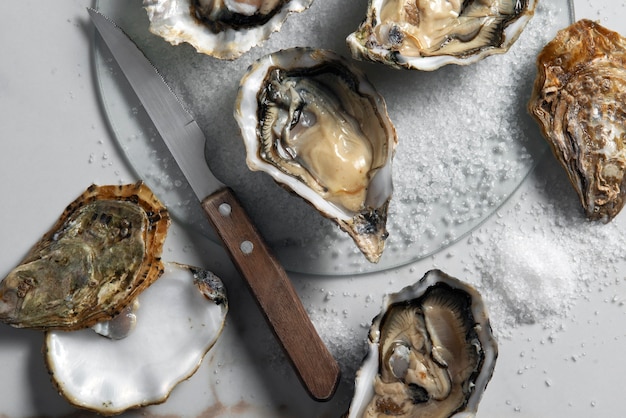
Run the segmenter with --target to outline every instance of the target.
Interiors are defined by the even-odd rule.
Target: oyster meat
[[[489,55],[506,52],[519,36],[534,13],[537,0],[411,0],[369,0],[368,11],[364,20],[356,31],[348,36],[347,43],[354,57],[358,59],[367,59],[383,63],[393,67],[426,70],[434,70],[446,64],[468,64],[476,62]]]
[[[392,193],[392,160],[397,142],[395,129],[389,118],[383,98],[378,94],[362,73],[331,51],[305,48],[295,48],[271,54],[252,64],[241,81],[236,102],[235,117],[241,130],[247,153],[247,164],[251,170],[266,171],[281,185],[301,196],[325,216],[333,220],[344,230],[348,232],[369,261],[375,262],[380,259],[387,236],[386,223],[388,208]]]
[[[556,158],[565,170],[588,218],[608,222],[618,214],[624,205],[626,160],[626,39],[596,22],[583,19],[558,32],[555,38],[545,46],[537,58],[537,74],[528,108],[530,113],[538,123]]]
[[[273,32],[278,31],[289,14],[303,11],[309,7],[313,0],[148,0],[144,0],[143,4],[150,21],[149,30],[174,45],[184,42],[189,43],[199,52],[222,59],[235,59],[270,36]]]
[[[160,256],[170,222],[169,213],[147,186],[140,182],[135,184],[112,186],[91,186],[79,197],[67,207],[58,221],[29,252],[23,261],[0,282],[0,320],[15,327],[72,330],[88,327],[117,315],[162,274],[163,268]]]
[[[368,337],[369,352],[357,374],[355,392],[347,417],[413,417],[428,418],[469,417],[475,415],[480,400],[493,372],[497,356],[497,344],[492,334],[487,312],[480,295],[474,288],[438,270],[431,270],[417,283],[385,297],[381,313],[374,318]]]
[[[44,351],[45,359],[52,381],[62,396],[75,406],[105,415],[119,414],[129,409],[164,402],[177,384],[194,374],[206,353],[213,347],[222,331],[228,309],[226,291],[220,279],[208,271],[174,263],[166,263],[165,272],[160,279],[139,296],[138,307],[134,310],[137,317],[135,328],[123,339],[105,338],[88,329],[71,332],[55,331],[46,331]]]

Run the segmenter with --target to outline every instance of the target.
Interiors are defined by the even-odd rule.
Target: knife
[[[191,114],[186,111],[152,64],[128,36],[116,25],[106,17],[93,9],[87,10],[97,30],[118,64],[199,200],[202,208],[221,239],[231,259],[246,282],[271,328],[279,341],[302,383],[312,398],[319,401],[329,400],[337,388],[340,372],[339,366],[322,341],[309,318],[288,276],[256,229],[231,189],[220,182],[211,172],[204,158],[206,138]]]

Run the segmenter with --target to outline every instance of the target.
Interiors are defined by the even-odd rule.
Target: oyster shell
[[[279,184],[301,196],[325,216],[333,220],[352,237],[369,261],[376,262],[381,258],[387,236],[386,223],[388,208],[392,193],[392,160],[397,142],[395,129],[389,118],[384,101],[362,73],[331,51],[305,48],[293,48],[268,55],[251,65],[241,81],[236,102],[235,117],[241,130],[247,153],[247,164],[250,169],[264,171],[271,175]]]
[[[538,123],[556,158],[565,170],[578,196],[588,218],[608,222],[616,216],[624,206],[626,157],[626,38],[590,20],[581,20],[558,32],[555,38],[545,46],[537,58],[537,74],[528,108],[530,113]]]
[[[469,417],[476,413],[480,399],[493,373],[497,356],[497,344],[492,334],[487,312],[480,295],[474,288],[438,270],[431,270],[417,283],[385,297],[381,313],[374,318],[368,337],[369,352],[357,374],[355,392],[347,417],[380,417],[387,416],[428,418]]]
[[[357,30],[348,36],[347,44],[355,58],[376,61],[398,68],[433,70],[448,64],[458,64],[463,65],[473,63],[493,54],[506,52],[519,36],[534,13],[537,0],[433,0],[369,0],[367,15]]]
[[[167,262],[163,276],[139,296],[139,306],[136,310],[137,322],[135,328],[125,339],[107,339],[88,329],[70,332],[48,331],[45,338],[44,355],[53,382],[62,396],[75,406],[107,415],[119,414],[128,409],[164,402],[175,386],[195,373],[205,355],[216,342],[222,331],[228,309],[226,292],[221,280],[210,272],[189,266]]]
[[[89,327],[100,321],[114,317],[161,275],[163,268],[160,257],[170,220],[167,210],[144,184],[140,182],[135,184],[115,186],[91,186],[79,197],[67,207],[58,221],[29,252],[21,263],[8,274],[0,284],[0,320],[15,327],[71,330]]]
[[[289,14],[306,10],[313,0],[144,0],[143,4],[150,21],[149,30],[174,45],[184,42],[189,43],[199,52],[222,59],[235,59],[270,36],[273,32],[278,31]]]

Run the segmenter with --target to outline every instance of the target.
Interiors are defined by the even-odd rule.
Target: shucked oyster
[[[534,13],[537,0],[369,0],[368,12],[365,19],[358,29],[347,38],[347,43],[355,58],[363,58],[383,63],[398,68],[407,68],[425,70],[434,70],[446,64],[469,64],[480,60],[489,55],[506,52],[519,36]]]
[[[557,34],[553,41],[547,44],[537,58],[538,73],[528,107],[530,113],[537,121],[555,156],[565,170],[579,197],[587,217],[608,222],[623,208],[626,191],[626,38],[589,20],[580,20]]]
[[[20,265],[13,269],[0,284],[0,320],[15,327],[71,330],[89,327],[100,321],[112,318],[161,275],[163,268],[160,258],[163,244],[170,222],[167,210],[144,184],[140,183],[120,186],[91,186],[78,198],[67,207],[58,221],[30,251]]]
[[[133,331],[125,338],[117,340],[102,337],[89,329],[71,332],[51,331],[46,333],[44,352],[46,363],[53,382],[61,394],[73,405],[105,415],[118,414],[128,409],[164,402],[174,387],[195,372],[207,352],[216,342],[222,331],[228,309],[227,296],[221,280],[208,271],[168,262],[163,276],[139,296],[139,306],[136,310],[137,322]]]
[[[150,22],[150,31],[175,45],[185,42],[189,43],[199,52],[223,59],[234,59],[266,39],[274,32],[278,31],[289,14],[307,9],[313,0],[143,0]]]
[[[392,192],[392,159],[397,141],[395,130],[388,116],[384,101],[362,73],[353,68],[345,61],[330,51],[300,48],[294,48],[269,55],[252,64],[240,83],[235,112],[247,151],[247,164],[251,170],[266,171],[281,185],[303,197],[325,216],[333,220],[343,229],[349,233],[369,261],[376,262],[381,257],[387,235],[386,224],[388,207]]]
[[[364,417],[405,417],[426,418],[471,417],[476,413],[480,399],[493,373],[497,356],[497,343],[492,335],[487,313],[479,294],[474,288],[437,270],[431,270],[418,283],[386,296],[381,313],[375,318],[369,332],[369,351],[357,375],[355,392],[347,418]]]

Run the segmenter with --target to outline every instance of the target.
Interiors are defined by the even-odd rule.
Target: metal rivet
[[[253,250],[254,246],[252,242],[246,240],[241,243],[240,246],[241,251],[245,254],[251,254]]]
[[[226,217],[230,216],[231,212],[231,206],[227,203],[223,203],[219,205],[218,210],[221,216]]]

